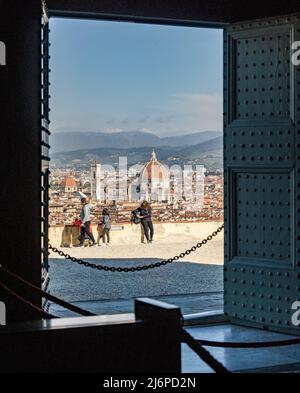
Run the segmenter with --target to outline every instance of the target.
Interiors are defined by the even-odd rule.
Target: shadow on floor
[[[85,306],[94,310],[100,310],[100,301],[102,313],[133,312],[133,299],[139,297],[159,297],[166,301],[180,305],[185,314],[209,310],[222,307],[223,275],[223,267],[218,265],[210,265],[187,262],[177,262],[160,268],[134,273],[117,273],[99,271],[84,267],[71,262],[60,259],[50,259],[50,290],[52,294],[71,302],[88,302]],[[146,265],[160,261],[159,259],[145,259],[131,260],[121,259],[85,259],[89,262],[117,267],[117,266],[128,267]],[[167,295],[167,299],[162,298]],[[52,312],[60,310],[56,309]]]

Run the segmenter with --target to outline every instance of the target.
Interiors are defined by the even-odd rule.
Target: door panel
[[[233,321],[256,324],[276,328],[297,329],[291,324],[292,303],[300,298],[300,232],[300,208],[298,192],[300,185],[300,159],[297,155],[297,145],[300,141],[298,128],[300,123],[299,67],[294,67],[291,61],[293,41],[300,40],[300,17],[294,16],[289,18],[278,18],[258,21],[228,26],[224,34],[224,143],[225,197],[225,264],[224,269],[225,311]]]
[[[49,116],[50,109],[49,108],[49,27],[48,18],[46,12],[46,8],[43,8],[43,15],[41,29],[41,200],[42,204],[41,209],[42,216],[41,231],[42,235],[41,244],[42,276],[43,289],[47,290],[49,281],[48,274],[48,255],[49,251],[48,242],[49,222],[48,218],[49,210],[49,163],[50,159],[49,154],[50,147],[49,140],[50,133],[49,128],[50,123]]]

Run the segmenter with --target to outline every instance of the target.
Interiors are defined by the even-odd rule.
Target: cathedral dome
[[[64,188],[68,187],[69,188],[73,188],[77,186],[76,180],[72,177],[66,177],[66,179],[65,177],[61,183],[61,186]]]
[[[61,188],[67,193],[72,193],[77,191],[77,185],[76,181],[73,177],[69,176],[65,178],[64,178],[62,182],[61,183]]]
[[[145,165],[141,173],[141,175],[142,181],[155,182],[163,182],[167,180],[168,178],[168,169],[162,164],[158,161],[156,155],[155,151],[153,151],[152,154],[150,161]]]

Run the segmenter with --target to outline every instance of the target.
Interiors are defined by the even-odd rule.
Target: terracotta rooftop
[[[76,180],[72,177],[67,177],[62,181],[61,186],[64,187],[72,187],[72,188],[77,186]]]

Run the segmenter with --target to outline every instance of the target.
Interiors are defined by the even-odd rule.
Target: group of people
[[[86,238],[87,238],[92,242],[92,246],[101,245],[101,238],[103,243],[103,244],[108,246],[110,244],[111,218],[109,210],[110,209],[104,208],[101,220],[98,224],[98,238],[97,243],[94,237],[91,226],[91,207],[86,198],[81,198],[82,207],[80,215],[80,219],[76,219],[74,223],[75,225],[80,227],[80,236],[79,238],[80,242],[79,246],[83,246]],[[144,237],[149,245],[153,242],[154,230],[152,219],[152,210],[150,204],[146,201],[144,201],[139,208],[135,209],[131,214],[131,224],[140,224],[141,228],[141,242],[145,244]]]
[[[84,246],[84,241],[87,237],[92,243],[92,246],[101,245],[98,237],[98,243],[95,239],[92,231],[91,222],[91,207],[86,198],[81,198],[82,207],[80,215],[80,218],[75,220],[74,225],[80,227],[80,234],[79,239],[80,243],[79,246]],[[110,239],[111,221],[110,214],[108,209],[104,209],[102,219],[98,226],[98,232],[99,234],[101,229],[101,238],[103,239],[103,243],[107,245],[110,243]]]

